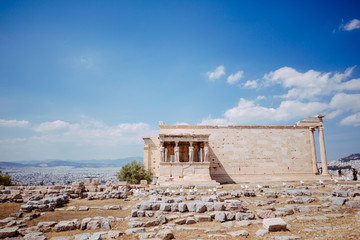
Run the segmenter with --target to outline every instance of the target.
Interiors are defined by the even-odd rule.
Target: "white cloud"
[[[350,112],[355,112],[360,111],[360,94],[353,94],[339,93],[334,95],[330,102],[329,107],[329,108],[334,110],[329,114],[328,118],[333,118],[345,112],[352,111]]]
[[[319,71],[310,70],[304,73],[301,73],[294,69],[290,67],[284,67],[277,70],[264,75],[264,78],[267,84],[281,84],[285,88],[291,89],[284,95],[282,95],[283,98],[302,99],[309,99],[313,100],[320,96],[325,96],[337,91],[344,90],[342,89],[355,90],[349,87],[357,87],[358,83],[356,79],[346,82],[341,82],[350,77],[355,67],[356,66],[346,69],[344,73],[335,73],[329,72],[325,73],[317,72]]]
[[[258,86],[258,84],[256,80],[248,80],[244,85],[244,87],[249,88],[257,88]]]
[[[359,29],[360,27],[360,20],[356,19],[354,19],[350,21],[346,24],[341,26],[342,29],[347,31],[351,31],[355,29]]]
[[[348,125],[357,127],[360,126],[360,112],[357,113],[352,115],[351,115],[341,120],[340,125]]]
[[[233,74],[232,73],[229,77],[228,75],[227,82],[229,84],[233,84],[240,80],[242,77],[243,79],[244,71],[238,71],[237,73]]]
[[[100,121],[87,120],[77,123],[71,123],[60,120],[50,122],[44,122],[32,128],[34,130],[33,135],[20,138],[0,138],[0,151],[2,154],[0,158],[4,160],[11,160],[16,157],[14,160],[25,159],[29,160],[34,159],[104,159],[115,159],[120,157],[135,156],[141,155],[142,152],[143,136],[156,136],[158,132],[145,123],[141,122],[133,123],[123,123],[115,125],[107,125]]]
[[[240,98],[239,102],[237,106],[226,111],[222,118],[213,119],[210,117],[204,120],[199,124],[204,125],[235,125],[239,124],[241,125],[246,124],[250,125],[263,124],[267,124],[284,121],[297,120],[305,116],[309,116],[319,114],[326,110],[328,106],[324,103],[316,102],[303,103],[298,101],[283,101],[278,108],[274,108],[264,107],[260,105],[255,104],[255,102]]]
[[[19,120],[6,120],[0,119],[0,127],[27,127],[31,124],[27,121],[23,120],[17,121]]]
[[[59,120],[55,120],[57,121],[50,122],[46,122],[42,123],[35,127],[34,128],[35,131],[38,132],[46,132],[53,131],[64,130],[70,127],[71,125],[67,122],[66,122]]]
[[[347,90],[351,91],[360,90],[360,79],[354,79],[343,83],[338,86],[338,89],[341,90]]]
[[[211,72],[207,72],[207,74],[209,78],[209,80],[214,80],[218,79],[222,76],[225,75],[225,67],[222,65],[218,66],[215,70],[216,71]]]
[[[258,97],[255,99],[259,100],[263,100],[267,98],[264,96],[257,96]]]

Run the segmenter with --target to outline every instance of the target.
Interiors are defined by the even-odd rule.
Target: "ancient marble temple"
[[[327,167],[326,152],[325,148],[323,114],[297,122],[294,126],[244,126],[166,125],[162,122],[159,123],[159,136],[153,137],[143,137],[144,143],[144,164],[146,168],[151,168],[157,177],[159,184],[206,184],[269,180],[288,180],[329,178]],[[318,140],[323,172],[319,175],[317,164],[317,158],[314,132],[318,129]]]

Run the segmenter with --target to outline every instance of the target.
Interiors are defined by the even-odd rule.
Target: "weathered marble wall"
[[[313,174],[311,149],[309,131],[309,127],[277,126],[182,126],[160,125],[160,134],[210,134],[209,141],[209,157],[211,177],[216,180],[221,181],[244,179],[245,176],[262,175],[278,175],[301,174]],[[159,142],[152,141],[151,149],[151,165],[155,171],[158,167],[159,151]]]

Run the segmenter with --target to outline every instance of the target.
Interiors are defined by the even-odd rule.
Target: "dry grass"
[[[21,204],[19,203],[0,203],[0,219],[3,219],[9,217],[9,214],[18,212],[21,206]],[[2,225],[4,225],[3,223]]]
[[[135,204],[133,201],[126,201],[118,199],[100,200],[90,200],[92,201],[81,199],[83,200],[73,200],[69,203],[64,206],[64,209],[71,206],[76,206],[78,210],[79,206],[97,207],[101,207],[107,205],[119,205],[123,208],[127,208],[125,211],[124,209],[118,210],[110,210],[94,209],[90,208],[89,211],[60,211],[48,212],[41,216],[29,222],[28,226],[33,226],[38,224],[39,222],[52,221],[63,221],[77,219],[82,219],[90,217],[107,217],[111,216],[117,218],[124,218],[130,214],[131,210]]]

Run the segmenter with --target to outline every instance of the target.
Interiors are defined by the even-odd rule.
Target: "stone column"
[[[315,128],[311,127],[309,128],[310,132],[309,131],[310,135],[310,141],[311,149],[312,159],[313,171],[316,175],[318,173],[317,162],[316,149],[315,145],[314,134]]]
[[[202,152],[203,148],[201,148],[199,149],[200,157],[199,162],[203,162],[203,150]]]
[[[193,156],[194,146],[193,148],[192,143],[190,140],[189,145],[190,143],[189,148],[189,162],[193,162]]]
[[[179,149],[178,142],[175,142],[176,146],[175,144],[174,150],[175,158],[175,162],[179,162],[180,161],[179,156],[180,156],[179,153]]]
[[[160,147],[160,162],[164,162],[164,149],[163,142],[159,143],[161,144]]]
[[[168,150],[169,149],[165,148],[165,152],[164,161],[167,162],[168,162]]]
[[[208,153],[209,151],[207,143],[204,147],[204,162],[208,162]]]
[[[328,170],[326,154],[325,146],[324,135],[323,131],[324,127],[320,126],[319,128],[318,126],[319,134],[319,142],[321,158],[322,166],[322,175],[329,175]]]

